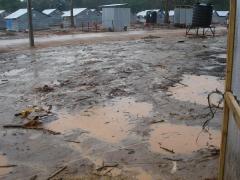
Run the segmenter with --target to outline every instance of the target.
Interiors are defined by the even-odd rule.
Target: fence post
[[[32,0],[27,0],[28,17],[28,21],[29,33],[29,41],[30,47],[34,47],[34,38],[33,31],[32,16]]]
[[[236,8],[237,4],[236,0],[230,0],[230,25],[228,35],[228,45],[227,49],[228,53],[227,58],[227,71],[225,88],[225,92],[230,92],[232,89],[232,74],[233,66],[234,50],[235,36],[236,12]],[[225,163],[227,143],[228,129],[229,120],[230,110],[226,101],[225,99],[224,108],[224,115],[222,131],[221,149],[220,156],[220,160],[219,175],[218,179],[221,180],[225,179],[224,178]]]

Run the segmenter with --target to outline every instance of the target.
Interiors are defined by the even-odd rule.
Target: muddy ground
[[[209,125],[209,132],[201,132],[201,126],[207,119],[211,118],[207,104],[207,94],[216,89],[223,90],[226,58],[226,35],[206,38],[187,38],[182,34],[166,37],[152,36],[147,35],[143,38],[117,41],[105,41],[71,46],[51,47],[32,50],[14,51],[0,54],[0,133],[0,179],[46,179],[54,175],[53,179],[170,179],[213,179],[217,177],[222,109],[218,110]],[[2,127],[7,124],[20,125],[26,122],[26,118],[15,117],[15,114],[33,105],[48,109],[52,112],[40,117],[44,130],[14,128],[10,129]],[[61,133],[57,135],[53,135],[46,129]],[[2,167],[7,165],[17,165],[12,167]]]

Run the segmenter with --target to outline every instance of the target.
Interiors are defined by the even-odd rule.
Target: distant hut
[[[180,5],[182,6],[176,6],[174,10],[174,25],[176,26],[185,27],[192,24],[193,13],[193,9],[192,6],[184,5]]]
[[[97,18],[96,12],[93,12],[92,10],[85,8],[74,8],[73,10],[74,22],[74,26],[77,27],[84,27],[94,25],[92,24],[96,23],[98,16]],[[63,22],[63,26],[66,27],[70,27],[71,25],[71,11],[66,11],[62,16]]]
[[[111,4],[109,5],[103,5],[99,7],[101,7],[103,12],[102,17],[102,21],[103,27],[111,31],[126,31],[130,26],[131,17],[130,12],[130,8],[127,8],[126,5],[128,4]]]
[[[227,24],[228,14],[229,16],[229,11],[218,11],[214,10],[213,13],[213,19],[212,17],[213,24],[220,24],[225,25]]]
[[[62,23],[62,16],[63,14],[60,10],[56,9],[46,9],[42,11],[42,13],[48,15],[50,19],[50,24],[48,25],[53,26],[60,26]]]
[[[6,17],[5,18],[6,22],[6,26],[7,30],[12,31],[24,31],[28,29],[28,18],[27,9],[20,9],[11,14]],[[32,11],[33,25],[34,30],[40,30],[49,28],[49,24],[50,20],[48,16],[40,12],[33,9]]]
[[[6,24],[4,18],[6,15],[7,15],[5,10],[0,10],[0,29],[5,29],[6,28]]]
[[[137,15],[135,13],[131,12],[131,15],[130,20],[131,24],[133,24],[137,23]]]
[[[93,22],[95,22],[97,24],[102,24],[102,13],[99,11],[95,9],[91,9],[92,14],[92,18],[91,18]]]

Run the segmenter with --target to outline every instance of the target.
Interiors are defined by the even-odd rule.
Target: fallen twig
[[[23,125],[4,125],[3,128],[11,129],[12,127],[12,129],[16,128],[21,129],[27,129],[41,131],[46,132],[53,135],[60,135],[61,133],[60,132],[56,132],[51,130],[40,127],[26,127]]]
[[[150,123],[153,124],[162,123],[166,121],[164,120],[158,120],[160,121],[155,120]]]
[[[163,159],[171,161],[182,161],[184,160],[180,158],[178,159],[166,157],[167,158],[163,158]]]
[[[57,175],[61,172],[65,170],[67,167],[68,166],[65,166],[61,168],[48,177],[47,180],[50,180],[51,179]]]
[[[64,141],[73,143],[77,143],[80,144],[82,142],[71,140],[64,140]]]
[[[97,171],[101,171],[106,168],[112,168],[120,166],[118,165],[120,164],[116,164],[112,165],[104,165],[96,169]]]
[[[4,165],[0,166],[0,168],[7,168],[16,167],[18,165]]]
[[[103,176],[105,176],[115,168],[116,167],[114,167],[110,169],[103,174]]]
[[[163,147],[162,148],[161,143],[159,143],[161,149],[162,149],[170,153],[174,154],[176,153],[172,150],[165,147]]]

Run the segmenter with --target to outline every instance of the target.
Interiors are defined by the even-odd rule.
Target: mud
[[[173,151],[174,153],[179,154],[190,154],[194,152],[195,151],[213,146],[217,148],[219,148],[220,142],[220,138],[221,136],[220,131],[212,130],[212,128],[209,132],[203,131],[201,126],[192,126],[168,124],[165,123],[152,126],[153,130],[150,134],[150,141],[151,149],[152,151],[167,154],[169,154],[169,152],[160,148],[163,147]]]
[[[68,167],[55,178],[55,179],[84,178],[154,179],[197,179],[216,178],[219,154],[219,134],[223,111],[219,109],[209,125],[211,136],[203,132],[199,138],[199,144],[195,144],[195,138],[199,132],[201,126],[209,117],[209,110],[205,102],[207,93],[214,89],[223,87],[226,61],[226,35],[219,35],[214,38],[187,38],[183,36],[183,30],[172,31],[170,36],[167,31],[142,32],[138,34],[119,35],[119,37],[101,37],[96,41],[93,36],[89,38],[84,37],[84,46],[79,40],[68,45],[56,42],[52,48],[50,43],[40,49],[23,50],[19,51],[20,47],[15,51],[0,54],[0,152],[6,154],[8,163],[18,165],[4,175],[3,179],[29,179],[36,175],[41,179],[46,179],[54,172],[64,165]],[[1,125],[10,124],[21,124],[24,120],[13,115],[31,105],[36,105],[42,107],[52,106],[52,114],[41,119],[44,127],[61,132],[61,135],[56,136],[35,130],[5,129]],[[95,174],[97,169],[103,165],[118,164],[118,167],[104,175],[105,171],[100,176]],[[171,154],[159,149],[159,143],[164,147],[172,149],[177,153]],[[52,87],[51,91],[36,91],[40,87]],[[180,93],[188,91],[188,96]],[[187,83],[187,87],[179,84]],[[184,43],[177,43],[180,39]],[[197,86],[202,83],[203,87]]]
[[[148,117],[152,109],[152,105],[147,103],[135,102],[135,99],[126,98],[121,99],[115,99],[115,101],[102,106],[95,106],[84,111],[79,114],[74,115],[63,113],[59,113],[59,119],[48,124],[46,124],[46,128],[50,129],[55,131],[64,133],[68,131],[80,129],[89,132],[92,136],[96,138],[101,139],[110,143],[116,143],[126,138],[129,132],[133,128],[129,121],[139,118]]]
[[[218,77],[202,75],[203,76],[189,75],[183,75],[183,79],[180,84],[177,85],[173,87],[170,87],[169,90],[173,95],[172,97],[177,99],[181,101],[185,101],[199,104],[204,105],[208,105],[208,99],[207,101],[208,94],[217,89],[221,91],[222,93],[224,90],[224,81],[219,79]],[[217,100],[214,101],[217,102]]]
[[[1,167],[0,170],[0,179],[2,176],[2,178],[11,172],[12,168],[10,167]],[[7,156],[0,155],[0,166],[5,166],[9,165],[8,161],[6,157]]]

